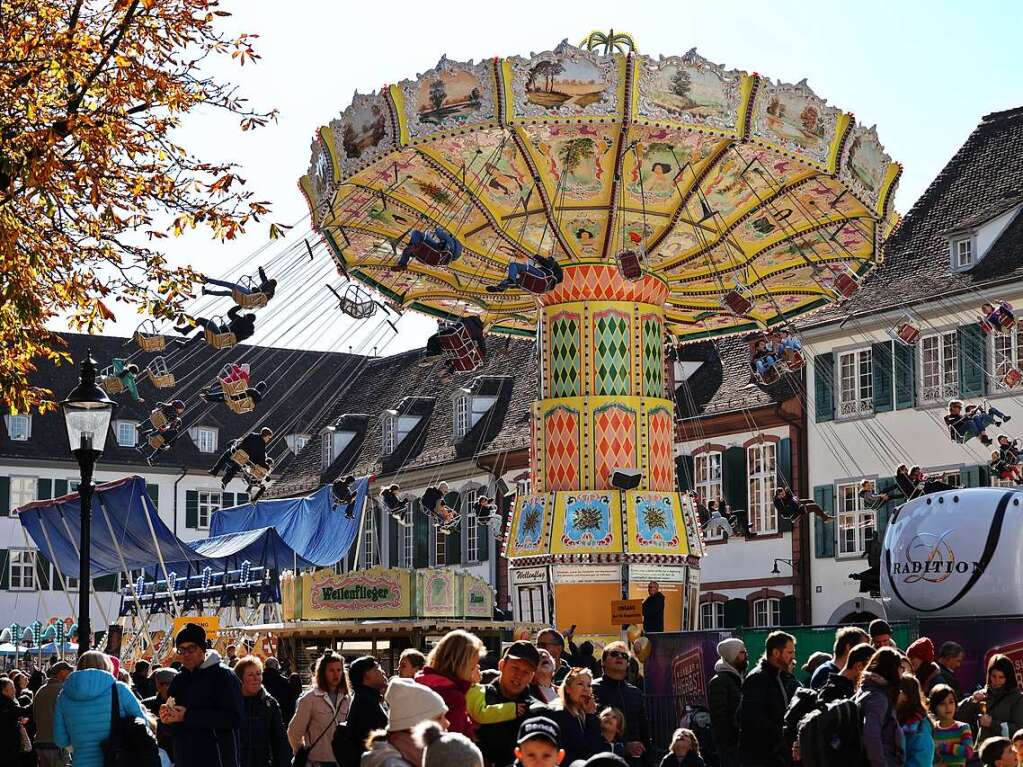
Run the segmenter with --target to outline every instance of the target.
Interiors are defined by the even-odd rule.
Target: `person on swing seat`
[[[239,283],[207,277],[203,277],[202,295],[232,297],[235,291],[243,295],[251,295],[257,293],[263,293],[268,301],[274,296],[278,280],[268,278],[263,268],[258,266],[258,273],[260,280],[260,284],[254,288]],[[205,286],[209,284],[224,288],[224,290],[210,290]]]
[[[398,262],[391,267],[391,271],[401,271],[405,270],[412,258],[427,255],[430,251],[442,253],[440,261],[444,264],[448,264],[458,259],[461,255],[462,245],[455,237],[442,227],[437,227],[432,235],[419,230],[415,230],[411,232],[409,243],[403,250]]]
[[[382,489],[380,494],[382,502],[390,515],[397,520],[399,524],[406,525],[405,516],[409,506],[409,500],[400,495],[400,486],[396,483]]]
[[[800,516],[811,513],[817,516],[824,522],[831,521],[834,517],[828,514],[814,501],[810,499],[799,499],[795,497],[790,488],[780,487],[775,489],[773,503],[780,516],[791,522]]]
[[[336,506],[347,506],[345,516],[349,519],[354,519],[354,513],[355,487],[356,480],[353,475],[349,475],[337,480],[332,483],[332,495]]]
[[[452,528],[457,524],[458,520],[456,512],[445,504],[444,496],[450,491],[446,482],[440,482],[439,484],[428,486],[420,500],[424,509],[438,520],[438,530],[444,534],[449,534]]]
[[[1009,421],[1011,417],[1006,415],[993,406],[968,404],[964,406],[963,401],[957,399],[949,401],[947,414],[943,420],[949,428],[950,436],[954,442],[964,443],[976,436],[984,446],[992,445],[992,440],[986,433],[986,428],[991,425],[999,426]]]
[[[528,275],[540,280],[546,281],[548,291],[562,282],[563,278],[563,270],[555,258],[538,255],[532,255],[527,262],[519,262],[513,261],[509,263],[506,278],[500,282],[486,287],[487,292],[501,292],[510,288],[522,287],[521,280],[522,275]]]
[[[997,303],[988,302],[983,304],[981,308],[983,316],[981,323],[981,328],[985,333],[989,333],[993,331],[999,332],[1006,328],[1011,327],[1015,321],[1014,314],[1011,305],[1007,302],[1001,301]]]

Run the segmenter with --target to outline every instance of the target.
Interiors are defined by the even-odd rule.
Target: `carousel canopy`
[[[643,271],[668,285],[667,329],[683,341],[777,325],[835,300],[882,258],[880,244],[896,221],[890,207],[900,167],[887,156],[873,127],[860,126],[851,114],[825,102],[803,81],[792,85],[712,63],[694,52],[657,59],[634,52],[602,54],[565,43],[548,52],[460,63],[442,58],[434,69],[371,94],[357,94],[340,116],[315,134],[309,171],[300,181],[319,231],[332,247],[340,268],[397,305],[444,317],[478,314],[492,331],[532,334],[536,302],[522,290],[488,294],[483,287],[504,278],[508,261],[524,261],[531,255],[553,256],[563,265],[612,262],[626,249],[639,252]],[[438,226],[452,233],[463,247],[460,259],[440,269],[413,261],[407,270],[391,270],[413,230],[430,231]]]

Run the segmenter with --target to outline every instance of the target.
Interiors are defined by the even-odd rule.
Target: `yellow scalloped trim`
[[[334,180],[336,184],[340,184],[342,177],[342,169],[340,159],[337,148],[334,144],[333,133],[328,126],[321,126],[318,130],[321,139],[328,152],[334,173]]]
[[[827,165],[827,171],[832,174],[836,173],[840,160],[840,154],[845,137],[853,121],[853,117],[848,113],[842,113],[837,120],[835,134],[829,151]]]
[[[400,86],[396,84],[389,86],[389,93],[395,108],[398,121],[398,140],[399,146],[404,147],[409,144],[410,137],[408,127],[405,105],[404,95]]]
[[[513,73],[511,62],[507,59],[501,59],[499,68],[500,80],[499,86],[503,94],[504,108],[503,123],[508,124],[513,122],[515,116],[514,112]]]
[[[896,183],[902,171],[902,165],[896,162],[891,162],[888,167],[883,181],[881,187],[875,211],[879,216],[883,216],[888,205],[890,196],[893,194]]]
[[[639,112],[640,88],[640,83],[642,60],[641,56],[634,56],[631,76],[632,86],[632,95],[630,109],[630,113],[634,122]]]
[[[759,78],[755,75],[751,75],[747,73],[743,72],[741,77],[740,86],[740,101],[737,113],[737,120],[735,132],[738,138],[743,139],[748,137],[751,112],[753,105],[753,101],[752,96],[754,92],[754,88]]]

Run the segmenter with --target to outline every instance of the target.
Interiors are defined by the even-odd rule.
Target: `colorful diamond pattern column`
[[[559,313],[551,318],[550,324],[549,361],[550,366],[549,397],[556,398],[581,395],[580,386],[581,381],[580,368],[580,318],[578,314],[568,313]]]
[[[593,393],[597,395],[628,395],[630,386],[629,316],[610,310],[594,315],[593,360],[594,382]]]
[[[651,397],[664,397],[664,356],[662,323],[659,317],[652,315],[645,315],[642,320],[643,366],[643,395]]]
[[[636,429],[637,423],[635,411],[622,405],[610,404],[597,409],[593,412],[593,430],[594,480],[598,489],[606,489],[610,487],[609,476],[614,469],[633,467],[638,464],[636,453],[637,439]]]
[[[578,488],[581,474],[579,466],[581,438],[579,426],[579,413],[566,407],[558,407],[544,415],[544,430],[546,490],[551,491]]]
[[[674,463],[673,448],[673,432],[674,420],[671,412],[664,408],[654,408],[647,413],[647,441],[648,469],[647,486],[652,491],[670,491],[676,489],[673,474]]]

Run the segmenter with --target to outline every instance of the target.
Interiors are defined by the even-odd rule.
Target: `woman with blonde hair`
[[[414,676],[415,681],[432,689],[443,699],[448,708],[449,731],[460,733],[471,739],[475,737],[476,725],[509,721],[525,713],[525,705],[511,702],[487,706],[485,701],[483,688],[480,684],[480,660],[486,653],[485,647],[479,638],[463,630],[456,629],[445,635],[428,654],[426,666]]]
[[[597,753],[608,750],[605,745],[597,712],[596,701],[592,691],[592,672],[587,668],[570,668],[559,689],[559,698],[547,706],[533,706],[529,712],[549,717],[558,724],[561,732],[561,745],[566,753],[562,763],[567,765],[577,760],[584,760]]]

